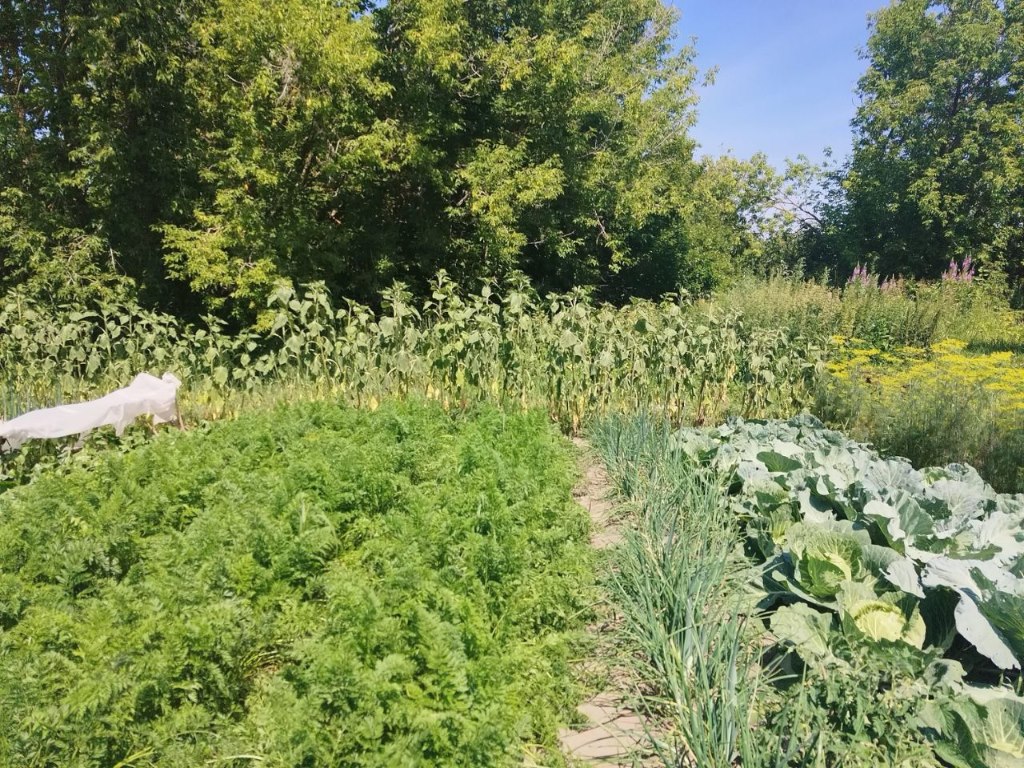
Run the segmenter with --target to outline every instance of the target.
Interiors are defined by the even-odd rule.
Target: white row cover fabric
[[[96,400],[31,411],[5,422],[0,421],[0,450],[16,449],[28,439],[38,438],[47,439],[83,434],[95,428],[112,425],[119,437],[127,425],[143,414],[151,415],[155,424],[177,419],[177,391],[181,383],[173,374],[165,373],[160,379],[143,372],[137,376],[129,386],[116,390]]]

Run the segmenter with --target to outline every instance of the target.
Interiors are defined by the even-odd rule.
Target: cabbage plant
[[[926,635],[930,646],[946,653],[958,636],[1000,670],[1020,670],[1024,653],[1024,496],[997,493],[969,466],[955,464],[940,468],[915,469],[906,459],[885,457],[804,415],[787,421],[745,421],[735,418],[714,429],[680,431],[673,437],[673,449],[727,473],[731,479],[732,505],[745,522],[752,549],[764,559],[765,607],[798,601],[835,615],[835,630],[857,634],[870,641],[901,642],[924,648]]]

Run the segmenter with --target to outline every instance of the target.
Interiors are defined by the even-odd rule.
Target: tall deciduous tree
[[[390,226],[378,210],[371,221],[355,215],[352,204],[391,167],[400,167],[406,149],[395,122],[377,113],[390,97],[390,88],[374,73],[380,57],[366,5],[354,0],[214,0],[208,12],[193,22],[188,34],[195,48],[185,67],[184,90],[193,106],[194,139],[191,150],[198,159],[199,190],[180,201],[181,216],[157,224],[169,275],[186,283],[211,308],[220,310],[226,301],[232,311],[246,313],[259,306],[276,279],[302,280],[325,279],[348,293],[362,278],[360,232]]]
[[[723,168],[694,162],[689,129],[695,117],[693,50],[672,43],[673,12],[657,0],[259,0],[10,0],[0,8],[0,268],[0,285],[25,282],[65,299],[89,281],[125,275],[152,298],[181,311],[207,309],[249,318],[278,280],[323,280],[339,294],[366,299],[397,278],[421,287],[441,267],[462,279],[525,272],[542,291],[590,284],[610,297],[713,285],[732,270],[740,243],[737,192]]]
[[[858,87],[863,100],[854,120],[855,148],[844,182],[846,194],[843,233],[849,262],[867,256],[880,272],[937,277],[949,260],[969,257],[990,265],[1003,264],[1019,276],[1024,258],[1024,4],[1021,0],[898,0],[875,15],[866,54],[870,64]]]
[[[203,12],[202,0],[157,0],[131,4],[118,0],[8,0],[0,8],[0,284],[27,280],[58,298],[68,298],[125,273],[158,291],[163,272],[152,223],[172,215],[176,204],[195,189],[194,165],[188,159],[192,108],[183,90],[183,64],[194,48],[187,33],[191,20]]]
[[[499,273],[521,267],[543,288],[564,288],[574,284],[597,284],[614,293],[621,269],[639,262],[668,259],[673,265],[662,291],[689,277],[674,268],[686,248],[684,230],[698,168],[692,160],[694,145],[686,133],[694,118],[692,50],[671,50],[672,13],[656,0],[531,0],[466,3],[459,0],[399,0],[382,7],[375,16],[384,52],[381,72],[393,88],[398,120],[412,149],[407,164],[389,177],[386,204],[396,226],[380,232],[388,244],[373,250],[403,254],[402,263],[429,273],[442,263],[458,265],[460,273]]]

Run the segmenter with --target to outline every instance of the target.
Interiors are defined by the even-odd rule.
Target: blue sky
[[[697,154],[721,154],[727,150],[742,158],[762,150],[780,170],[786,158],[802,153],[814,160],[821,160],[825,146],[831,146],[837,160],[849,153],[851,138],[849,123],[856,108],[855,83],[867,65],[857,54],[867,41],[867,14],[887,5],[887,0],[670,0],[681,16],[676,24],[677,42],[682,43],[696,35],[697,64],[703,71],[717,64],[718,72],[714,86],[700,89],[699,120],[691,135],[702,145]]]

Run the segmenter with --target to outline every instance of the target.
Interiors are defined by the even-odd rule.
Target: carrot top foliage
[[[0,496],[0,710],[0,764],[44,766],[192,766],[213,760],[219,764],[413,766],[521,764],[523,744],[551,745],[556,714],[572,698],[565,665],[567,643],[590,603],[586,515],[571,502],[571,457],[542,416],[482,410],[452,418],[435,404],[385,405],[373,413],[320,403],[275,409],[187,434],[168,434],[126,455],[108,455],[88,470],[44,476]]]

